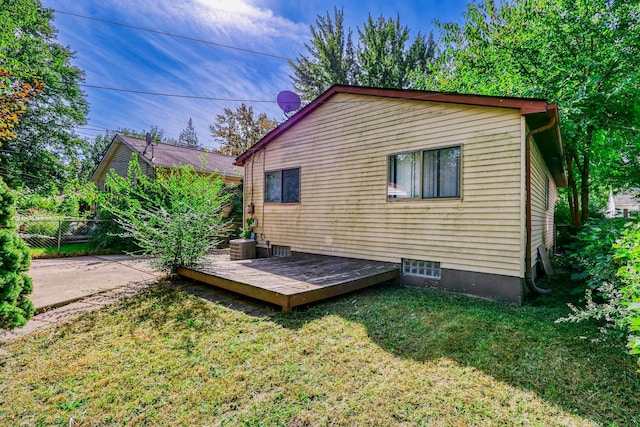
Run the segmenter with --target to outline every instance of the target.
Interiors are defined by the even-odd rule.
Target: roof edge
[[[258,142],[236,158],[235,166],[244,166],[245,162],[255,153],[263,148],[276,138],[323,104],[330,98],[336,94],[341,93],[401,99],[448,103],[492,107],[518,109],[522,115],[545,113],[553,106],[557,109],[557,104],[548,104],[546,100],[533,98],[521,98],[439,92],[435,92],[401,89],[391,89],[357,86],[333,85],[287,120],[261,138]]]
[[[103,171],[105,163],[106,165],[111,158],[111,154],[115,149],[116,143],[122,144],[128,147],[133,152],[137,153],[139,157],[143,158],[149,165],[153,166],[151,160],[144,156],[134,147],[121,137],[120,133],[116,133],[112,138],[111,142],[108,147],[105,151],[100,162],[95,169],[90,179],[93,182],[97,182],[97,178]]]

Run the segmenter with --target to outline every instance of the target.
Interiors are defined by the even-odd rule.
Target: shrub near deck
[[[633,359],[623,352],[577,338],[588,333],[587,326],[552,323],[566,309],[530,306],[519,308],[467,298],[401,288],[380,287],[313,306],[288,316],[277,313],[258,319],[201,300],[177,290],[161,286],[139,296],[55,330],[49,330],[0,347],[0,418],[13,426],[78,422],[88,425],[350,425],[578,425],[606,424],[633,425],[639,424],[640,388]]]

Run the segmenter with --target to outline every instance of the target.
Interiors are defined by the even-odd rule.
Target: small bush
[[[29,250],[25,243],[18,237],[14,218],[15,214],[14,202],[16,197],[0,177],[0,329],[11,329],[23,326],[34,313],[34,305],[26,296],[32,292],[32,282],[25,272],[29,268],[31,259]]]
[[[557,320],[577,322],[588,319],[594,319],[603,322],[602,332],[606,334],[614,333],[626,336],[631,353],[640,355],[640,223],[621,219],[591,220],[577,236],[571,257],[575,262],[574,267],[576,271],[571,277],[575,280],[580,280],[585,291],[585,305],[582,309],[569,303],[572,312],[569,316]]]
[[[90,240],[92,247],[98,251],[102,251],[106,250],[116,252],[126,252],[131,253],[141,250],[132,237],[127,236],[122,226],[114,220],[114,215],[106,208],[99,211],[99,220],[91,229],[89,233]]]
[[[31,235],[54,237],[58,236],[58,230],[59,224],[58,220],[51,219],[51,220],[44,219],[40,220],[28,221],[24,222],[21,226],[21,232]]]
[[[128,177],[122,177],[111,171],[107,176],[106,187],[109,191],[105,192],[101,207],[112,214],[117,223],[122,227],[122,235],[133,238],[140,248],[142,254],[153,256],[152,263],[159,269],[174,272],[181,266],[191,266],[211,249],[216,247],[229,234],[229,220],[222,212],[228,205],[232,194],[224,187],[222,177],[198,173],[192,166],[183,165],[170,170],[157,170],[155,180],[142,173],[137,158],[133,155],[129,165]]]

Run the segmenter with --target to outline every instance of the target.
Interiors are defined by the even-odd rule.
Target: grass
[[[103,250],[96,250],[95,245],[89,242],[90,243],[78,243],[61,245],[59,253],[57,246],[45,248],[30,248],[32,258],[50,258],[72,256],[101,255],[114,253],[112,251],[107,249]]]
[[[172,286],[160,285],[147,292],[54,329],[45,330],[16,341],[0,345],[0,417],[9,425],[176,425],[308,426],[329,425],[369,426],[406,425],[452,426],[475,425],[640,425],[640,379],[634,359],[626,354],[621,342],[597,343],[580,337],[592,335],[593,324],[556,324],[553,320],[567,313],[566,306],[546,296],[520,308],[466,297],[384,286],[317,304],[287,316],[275,312],[261,319],[201,300]]]

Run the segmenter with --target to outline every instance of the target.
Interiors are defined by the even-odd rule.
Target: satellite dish
[[[298,110],[301,104],[301,100],[299,96],[295,93],[290,91],[285,91],[280,92],[277,96],[277,101],[279,106],[285,114]]]

